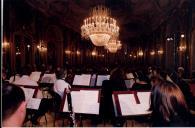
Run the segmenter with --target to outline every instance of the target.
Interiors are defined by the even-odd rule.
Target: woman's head
[[[173,83],[167,81],[163,81],[163,79],[160,83],[155,86],[154,87],[152,91],[151,100],[151,109],[153,110],[153,114],[154,114],[157,116],[163,117],[163,120],[168,122],[170,121],[172,116],[177,115],[181,115],[181,114],[186,112],[187,108],[186,102],[184,98],[183,94],[177,85]]]
[[[112,70],[111,73],[110,80],[118,80],[125,79],[126,75],[125,77],[125,74],[123,70],[119,68],[116,68]]]

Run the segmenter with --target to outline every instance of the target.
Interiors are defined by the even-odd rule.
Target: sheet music
[[[56,77],[55,73],[51,74],[44,74],[42,78],[41,82],[46,83],[54,83],[56,81]],[[45,78],[50,78],[52,80],[47,82],[45,81],[44,81]]]
[[[96,79],[97,75],[95,74],[93,74],[90,81],[90,86],[93,86],[91,87],[95,86]]]
[[[80,92],[81,91],[73,91],[71,92],[72,106],[75,113],[79,113],[81,110],[82,106],[82,102],[83,98]],[[64,112],[68,112],[68,106],[67,95],[65,101],[65,102],[63,110]]]
[[[150,96],[151,92],[137,92],[137,95],[138,97],[142,108],[147,111],[149,109],[150,105]]]
[[[75,75],[73,82],[73,85],[80,85],[89,86],[90,84],[91,75],[89,74],[83,74],[81,75]]]
[[[30,88],[26,88],[22,87],[23,90],[25,95],[25,98],[27,102],[32,98],[33,98],[33,97],[35,90],[35,89]]]
[[[40,78],[41,72],[32,72],[30,76],[30,79],[37,82]]]
[[[110,75],[98,75],[97,79],[96,86],[102,86],[102,82],[105,80],[109,80],[110,79]]]
[[[138,115],[147,114],[151,112],[145,110],[141,104],[137,104],[135,99],[134,94],[120,94],[118,95],[120,107],[121,109],[121,113],[123,116],[134,115]]]
[[[129,79],[131,80],[125,80],[125,84],[127,88],[132,88],[132,87],[135,82],[135,80],[133,79]]]
[[[31,98],[27,103],[27,108],[32,109],[38,110],[41,102],[41,99],[33,98]]]
[[[82,90],[80,91],[73,91],[71,92],[72,102],[73,109],[75,113],[80,113],[95,114],[99,114],[99,106],[100,106],[98,102],[99,95],[99,91],[87,90]],[[66,97],[65,104],[63,110],[64,112],[68,112],[68,108],[67,99]]]

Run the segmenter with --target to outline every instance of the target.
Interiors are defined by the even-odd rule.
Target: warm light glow
[[[119,43],[121,42],[116,39],[111,39],[105,46],[106,49],[108,49],[108,51],[112,53],[116,53],[118,49],[121,49],[122,45],[123,44]]]
[[[80,51],[77,50],[76,53],[78,55],[80,55]]]
[[[32,46],[28,45],[27,44],[27,48],[30,48]]]
[[[96,56],[97,52],[96,54],[96,51],[92,51],[91,55],[94,56]]]
[[[8,48],[10,46],[9,42],[3,42],[2,44],[3,48]]]
[[[163,54],[163,50],[158,50],[157,53],[159,54]]]
[[[184,38],[186,36],[183,34],[181,34],[181,38]]]
[[[116,21],[115,19],[110,17],[110,10],[104,6],[97,6],[93,8],[89,17],[85,19],[84,18],[83,24],[81,27],[81,35],[82,37],[87,39],[90,38],[92,42],[95,46],[103,46],[108,43],[109,39],[113,37],[118,37],[119,33],[119,28],[116,23]]]
[[[71,54],[71,51],[69,50],[65,50],[66,55],[67,54]]]
[[[166,41],[172,41],[174,39],[171,37],[166,39],[168,40]]]
[[[128,55],[131,57],[132,57],[132,54]]]
[[[186,46],[185,45],[181,45],[180,47],[179,45],[179,51],[181,51],[181,52],[186,50]]]
[[[144,54],[142,50],[141,49],[138,53],[138,56],[143,56]]]
[[[154,50],[150,52],[150,55],[153,55],[151,56],[155,55],[155,51]]]
[[[106,44],[110,39],[111,36],[107,34],[93,34],[89,36],[91,40],[95,46],[104,46],[106,41]]]
[[[37,49],[41,52],[46,52],[47,50],[47,49],[44,45],[44,44],[43,40],[40,40],[40,44],[38,46],[37,44]]]

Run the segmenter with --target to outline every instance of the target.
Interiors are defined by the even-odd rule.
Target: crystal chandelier
[[[121,49],[122,45],[119,40],[115,39],[110,39],[109,41],[105,46],[106,49],[108,49],[108,51],[112,53],[116,53],[118,49]]]
[[[87,39],[90,38],[92,42],[95,46],[105,46],[112,37],[118,37],[119,33],[119,28],[116,23],[116,21],[115,19],[110,17],[110,10],[104,6],[100,5],[95,7],[91,10],[90,16],[88,18],[84,19],[84,22],[82,26],[81,27],[81,35],[82,37]]]

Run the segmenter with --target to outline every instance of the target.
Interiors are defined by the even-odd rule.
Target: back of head
[[[61,79],[65,78],[65,74],[66,76],[65,71],[65,70],[61,68],[57,70],[56,73],[56,77],[57,79]]]
[[[2,97],[2,118],[3,122],[11,117],[15,112],[21,104],[21,103],[25,101],[25,96],[23,91],[20,87],[10,84],[4,84],[2,87],[2,94],[3,92]]]
[[[116,68],[112,70],[110,76],[110,80],[121,80],[125,79],[126,75],[125,77],[125,74],[123,70],[119,68]]]
[[[168,81],[161,81],[160,83],[153,88],[151,98],[151,108],[153,111],[153,115],[155,118],[159,118],[161,117],[163,121],[168,122],[170,122],[174,116],[181,116],[185,115],[188,110],[186,102],[184,98],[183,94],[177,85]]]

